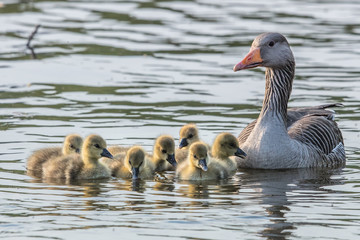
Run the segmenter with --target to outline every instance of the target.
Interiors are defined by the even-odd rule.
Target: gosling
[[[215,139],[211,149],[212,161],[217,162],[225,168],[229,176],[231,176],[235,174],[238,166],[236,160],[233,158],[229,158],[232,156],[236,156],[241,158],[245,158],[246,157],[246,153],[242,150],[239,148],[239,144],[237,139],[236,138],[236,137],[229,133],[220,133]]]
[[[193,143],[200,141],[199,136],[198,129],[196,125],[194,124],[185,124],[180,130],[180,142],[179,147],[176,151],[176,161],[179,163],[183,162],[187,157],[188,156],[189,148]]]
[[[216,180],[228,178],[228,174],[224,167],[216,162],[209,162],[208,145],[202,142],[195,142],[190,147],[188,156],[186,160],[180,164],[176,171],[176,177],[181,180]]]
[[[97,179],[108,178],[111,176],[111,172],[109,168],[100,162],[98,160],[102,157],[106,157],[111,158],[113,157],[110,153],[106,148],[106,144],[105,140],[101,137],[97,135],[89,135],[85,140],[83,144],[82,149],[81,155],[72,154],[67,156],[59,157],[51,160],[44,163],[43,168],[43,178],[48,179],[65,179],[68,181],[82,179]]]
[[[42,168],[44,163],[50,159],[55,158],[62,156],[66,156],[75,153],[80,153],[81,148],[83,141],[82,137],[76,134],[71,134],[67,136],[64,141],[63,147],[53,147],[40,149],[36,151],[28,158],[27,163],[27,174],[34,177],[41,178],[42,176]]]
[[[147,157],[151,159],[150,160],[154,166],[155,171],[158,172],[170,170],[174,170],[176,168],[177,164],[176,160],[175,159],[175,144],[174,140],[171,136],[167,135],[161,135],[156,139],[153,150],[153,155],[147,155]]]
[[[132,178],[133,179],[152,179],[154,176],[154,165],[150,162],[148,158],[146,158],[146,154],[142,147],[138,146],[133,146],[126,152],[122,152],[115,155],[113,160],[107,159],[102,159],[108,166],[111,170],[112,176],[117,177],[128,179]]]

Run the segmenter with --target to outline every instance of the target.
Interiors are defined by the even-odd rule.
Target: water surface
[[[160,1],[143,0],[135,1],[29,1],[3,0],[0,10],[0,173],[0,237],[8,239],[79,239],[101,237],[108,238],[112,237],[158,239],[300,239],[358,239],[360,234],[360,172],[359,153],[360,85],[359,76],[360,36],[360,4],[355,1],[297,1],[293,0],[255,1],[216,0]],[[178,131],[183,124],[193,122],[198,125],[202,139],[210,144],[218,133],[227,131],[236,135],[259,114],[264,92],[264,68],[234,73],[231,68],[245,56],[254,37],[265,31],[279,31],[288,38],[296,59],[296,77],[289,105],[293,107],[341,102],[346,106],[336,109],[337,121],[344,135],[347,157],[347,167],[336,170],[240,171],[235,177],[227,181],[195,184],[175,181],[171,172],[156,180],[134,182],[117,179],[102,181],[85,181],[70,185],[42,182],[25,175],[26,158],[36,149],[47,146],[60,145],[66,134],[76,132],[84,136],[93,133],[101,134],[109,144],[142,144],[147,151],[151,151],[154,139],[162,133],[171,134],[178,144]],[[38,23],[42,25],[31,44],[38,58],[33,60],[30,50],[26,48],[28,38]]]

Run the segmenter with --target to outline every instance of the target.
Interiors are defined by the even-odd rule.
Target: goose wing
[[[308,146],[311,154],[315,154],[319,156],[318,161],[315,161],[312,165],[312,167],[337,167],[344,166],[346,160],[345,151],[343,143],[343,138],[341,132],[336,123],[326,115],[308,115],[293,123],[293,125],[288,129],[288,133],[290,137]]]
[[[335,119],[334,118],[334,111],[330,110],[327,110],[327,108],[336,107],[342,107],[343,105],[339,103],[334,103],[336,104],[328,104],[311,107],[297,108],[289,108],[287,114],[287,128],[290,129],[294,123],[295,123],[301,119],[306,116],[322,116],[331,120]],[[246,127],[243,130],[239,135],[238,138],[239,143],[241,144],[245,142],[255,126],[257,122],[257,120],[255,120],[252,122]]]
[[[344,144],[343,143],[343,138],[341,132],[336,123],[336,122],[330,119],[326,116],[320,115],[308,115],[295,122],[288,130],[288,133],[290,137],[310,146],[320,149],[323,153],[327,155],[331,153],[334,148],[340,143]]]

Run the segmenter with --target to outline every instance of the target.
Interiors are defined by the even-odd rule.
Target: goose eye
[[[166,154],[164,153],[167,153],[167,151],[163,149],[162,152],[162,153]]]
[[[197,159],[197,156],[195,155],[192,156]]]
[[[95,147],[100,149],[100,148],[99,144],[96,144],[94,145]]]
[[[275,41],[270,41],[269,44],[270,47],[273,47],[275,43],[273,42]]]
[[[191,134],[187,137],[190,138],[194,137],[193,136],[193,134]]]
[[[75,146],[72,144],[70,144],[70,148],[75,149]]]
[[[231,147],[235,147],[235,144],[233,143],[230,144]]]

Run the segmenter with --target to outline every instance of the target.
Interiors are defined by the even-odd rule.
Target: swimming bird
[[[65,179],[69,181],[77,179],[99,179],[111,177],[111,173],[109,168],[99,161],[100,157],[104,157],[113,158],[106,148],[106,143],[104,139],[98,135],[93,134],[87,137],[84,142],[82,148],[81,155],[73,154],[52,159],[44,163],[43,168],[43,179]]]
[[[146,158],[146,154],[142,147],[138,146],[133,146],[125,152],[119,153],[115,155],[113,159],[107,159],[102,161],[109,166],[112,172],[112,176],[116,177],[138,179],[138,178],[145,179],[152,179],[154,176],[154,165],[150,162],[148,158]]]
[[[211,151],[212,161],[216,161],[223,166],[230,176],[235,174],[238,166],[237,165],[237,161],[233,158],[229,158],[232,156],[236,156],[241,158],[245,158],[246,157],[246,153],[239,148],[239,143],[236,137],[229,133],[221,133],[216,137],[212,146]]]
[[[196,125],[194,124],[185,124],[180,130],[180,141],[179,146],[176,150],[175,156],[178,163],[180,163],[186,159],[189,151],[189,147],[190,147],[192,143],[199,141],[200,141],[199,136],[198,129]]]
[[[111,145],[113,146],[110,146],[107,148],[108,150],[113,156],[120,153],[123,153],[130,149],[130,147],[121,146],[115,145]]]
[[[28,158],[27,163],[27,171],[28,175],[35,177],[41,178],[42,174],[42,168],[44,163],[50,159],[62,156],[65,156],[74,153],[80,153],[81,148],[83,141],[81,136],[76,134],[69,134],[64,140],[63,147],[53,147],[45,148],[37,150]]]
[[[183,180],[215,180],[228,178],[227,172],[222,165],[216,162],[209,162],[209,156],[208,152],[209,150],[207,144],[200,142],[196,142],[191,145],[189,151],[188,157],[185,161],[180,164],[176,170],[176,178]]]
[[[155,171],[160,172],[160,171],[173,170],[177,167],[177,163],[175,159],[175,144],[174,140],[171,136],[167,135],[161,135],[156,139],[153,150],[153,154],[151,155],[147,154],[147,156],[155,167]]]
[[[340,104],[323,105],[315,107],[295,109],[288,109],[288,101],[291,93],[295,70],[295,61],[287,39],[279,33],[263,33],[255,38],[249,52],[242,61],[234,66],[233,70],[237,71],[262,66],[266,68],[265,75],[266,80],[265,95],[261,112],[258,119],[248,125],[239,135],[240,147],[249,155],[244,159],[239,159],[240,167],[247,168],[277,169],[292,168],[327,167],[336,167],[343,166],[346,161],[343,139],[341,132],[334,120],[334,112],[324,109],[329,107],[340,106]]]

